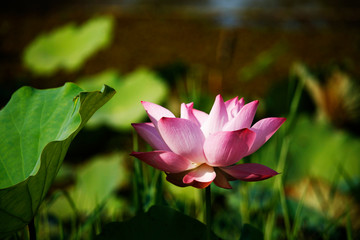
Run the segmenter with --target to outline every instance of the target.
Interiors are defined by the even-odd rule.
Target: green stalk
[[[65,198],[68,202],[74,214],[74,216],[75,217],[71,218],[71,231],[72,231],[71,235],[73,235],[73,239],[78,239],[78,232],[80,223],[79,220],[79,213],[77,209],[76,205],[74,201],[70,195],[68,191],[65,190],[61,191],[61,192]]]
[[[291,239],[291,226],[290,221],[286,199],[283,182],[283,176],[278,176],[280,177],[276,178],[276,182],[275,186],[277,187],[279,194],[280,198],[280,202],[283,214],[286,232],[287,239]],[[278,161],[277,171],[281,172],[282,174],[285,168],[287,153],[288,153],[289,143],[290,142],[288,137],[286,137],[283,141],[280,153],[279,162]]]
[[[302,220],[302,216],[301,215],[304,204],[304,202],[307,191],[309,184],[310,183],[308,183],[305,188],[303,192],[299,203],[296,209],[292,231],[292,234],[291,239],[296,239],[298,232],[300,229],[301,224]]]
[[[289,114],[287,119],[287,123],[285,128],[286,136],[289,132],[289,131],[293,126],[295,122],[295,116],[296,118],[298,108],[303,90],[305,83],[305,81],[301,79],[298,83],[296,87],[295,92],[290,105]]]
[[[352,230],[352,226],[350,214],[350,208],[348,205],[347,210],[347,219],[346,230],[347,240],[352,240],[353,238]]]
[[[285,169],[286,161],[290,143],[291,139],[289,133],[295,123],[295,119],[300,101],[305,82],[302,80],[300,80],[297,85],[293,98],[290,105],[290,109],[287,123],[286,127],[282,132],[283,141],[282,142],[277,170],[281,173],[283,173]],[[280,198],[280,202],[283,214],[284,220],[287,239],[291,239],[292,235],[291,234],[291,226],[287,203],[286,202],[286,198],[284,188],[283,176],[280,176],[276,179],[275,186],[278,190]]]
[[[272,236],[274,226],[275,218],[275,212],[276,211],[272,210],[271,211],[268,215],[265,223],[264,232],[264,240],[269,240],[273,239]]]
[[[243,225],[247,223],[250,224],[250,213],[249,209],[250,205],[249,200],[249,188],[247,183],[246,182],[242,182],[242,184],[240,184],[240,190],[242,197],[241,201],[240,208],[242,223]]]
[[[35,227],[34,218],[32,218],[32,219],[28,225],[29,233],[29,239],[32,240],[36,240],[36,231]]]
[[[136,206],[136,211],[137,213],[144,212],[143,195],[143,187],[144,187],[142,170],[141,167],[141,163],[139,159],[134,159],[134,175],[133,179],[135,184],[134,185],[135,198]],[[133,150],[137,152],[139,148],[138,145],[138,136],[134,130],[133,131]]]
[[[206,209],[205,213],[207,215],[205,216],[207,228],[207,240],[210,240],[211,238],[212,221],[211,214],[211,191],[210,184],[209,186],[205,188],[205,201]]]

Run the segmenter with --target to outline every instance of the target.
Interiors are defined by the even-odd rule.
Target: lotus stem
[[[207,228],[207,240],[210,240],[211,238],[212,221],[211,214],[211,191],[210,184],[209,186],[205,188],[205,203],[206,207],[205,216]]]
[[[32,240],[36,240],[36,231],[35,227],[34,218],[31,218],[33,219],[29,222],[28,226],[29,234],[29,239]]]

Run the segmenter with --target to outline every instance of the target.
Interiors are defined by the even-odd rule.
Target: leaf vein
[[[12,185],[13,183],[14,185],[14,182],[11,176],[8,171],[5,163],[4,162],[3,158],[0,158],[1,162],[4,167],[2,168],[4,168],[7,175]]]
[[[10,114],[12,122],[14,125],[17,131],[19,136],[19,140],[20,150],[22,161],[21,160],[21,165],[22,169],[23,177],[26,178],[25,174],[24,165],[24,158],[22,150],[22,149],[21,132],[23,131],[19,130],[13,117],[12,112],[10,112]],[[24,121],[25,123],[25,118]],[[24,123],[23,124],[24,126]]]
[[[20,217],[8,212],[9,211],[3,210],[5,209],[0,208],[0,211],[8,215],[17,219],[26,224],[27,224],[29,223]]]
[[[27,188],[27,190],[30,200],[31,204],[30,202],[31,213],[33,213],[30,215],[34,216],[33,205],[33,200],[30,192],[29,185],[30,184],[26,184]]]

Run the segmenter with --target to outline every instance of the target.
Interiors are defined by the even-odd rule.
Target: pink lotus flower
[[[277,172],[261,164],[253,163],[236,164],[240,159],[253,153],[261,147],[278,129],[284,122],[286,118],[265,118],[251,126],[259,101],[254,101],[244,105],[244,100],[237,97],[224,102],[220,94],[218,95],[209,114],[193,108],[193,103],[181,104],[181,118],[176,118],[172,112],[156,104],[142,101],[142,103],[152,123],[137,123],[132,125],[140,136],[151,145],[154,151],[148,152],[132,152],[131,155],[156,168],[163,171],[167,174],[167,181],[179,186],[192,186],[198,188],[205,188],[213,182],[219,187],[231,189],[230,181],[238,179],[244,181],[257,181],[264,180],[278,174]]]

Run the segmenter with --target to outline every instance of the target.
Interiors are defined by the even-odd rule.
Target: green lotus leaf
[[[75,84],[67,83],[62,87],[53,89],[39,90],[28,87],[23,87],[14,93],[8,104],[0,112],[0,237],[22,228],[29,223],[36,213],[60,167],[71,142],[92,115],[110,99],[115,93],[114,89],[106,86],[101,91],[85,92]]]
[[[39,36],[25,49],[23,59],[24,62],[27,67],[36,74],[41,75],[49,75],[61,69],[68,71],[72,71],[78,69],[86,59],[100,49],[105,47],[110,43],[113,26],[113,20],[111,17],[103,16],[101,17],[93,18],[81,26],[77,26],[73,24],[69,24],[61,27],[50,32]]]
[[[128,221],[120,222],[115,222],[105,225],[102,232],[94,239],[99,240],[111,240],[120,239],[124,240],[141,239],[148,239],[165,240],[169,239],[176,240],[181,240],[185,239],[194,240],[202,240],[208,239],[206,236],[206,230],[207,226],[195,219],[181,213],[169,207],[161,206],[152,206],[148,212],[139,214]],[[211,240],[219,239],[214,233],[211,233]]]
[[[145,68],[141,68],[124,76],[119,75],[115,70],[108,70],[97,75],[81,79],[76,82],[81,88],[91,91],[98,88],[104,84],[112,86],[118,93],[111,102],[98,111],[90,120],[87,126],[94,127],[101,125],[106,125],[115,129],[122,130],[131,129],[131,123],[140,121],[147,115],[139,101],[146,101],[160,104],[165,98],[168,92],[168,88],[164,81],[151,70]]]

